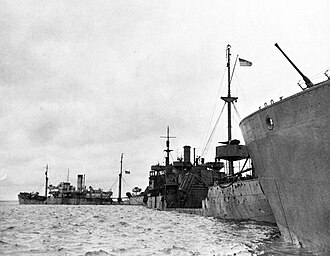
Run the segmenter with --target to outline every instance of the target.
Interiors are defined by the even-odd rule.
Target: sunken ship
[[[227,120],[228,134],[227,141],[219,142],[223,145],[216,146],[216,161],[226,161],[227,170],[226,175],[209,187],[207,196],[203,202],[204,215],[229,220],[241,221],[242,220],[250,220],[275,224],[275,219],[267,199],[258,180],[258,175],[255,171],[248,152],[246,145],[242,145],[239,140],[232,138],[232,107],[236,108],[233,102],[237,102],[238,98],[231,95],[231,82],[235,69],[238,56],[237,56],[233,70],[231,72],[231,51],[230,53],[231,46],[227,45],[226,51],[228,79],[228,95],[220,98],[225,102],[224,108],[227,104]],[[252,63],[243,59],[239,58],[240,66],[251,66]],[[243,167],[240,166],[240,162],[244,162]]]
[[[179,158],[171,164],[170,161],[170,142],[169,127],[167,127],[166,146],[165,153],[166,151],[165,165],[152,165],[149,175],[149,185],[146,193],[145,202],[148,208],[151,208],[161,210],[175,210],[193,213],[201,213],[202,207],[202,201],[207,197],[208,189],[216,181],[220,180],[225,174],[221,170],[223,167],[223,163],[218,161],[216,162],[204,162],[205,159],[197,158],[194,151],[193,162],[191,162],[191,146],[184,146],[184,153],[183,158]]]

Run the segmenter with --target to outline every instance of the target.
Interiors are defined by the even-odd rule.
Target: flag
[[[239,58],[240,67],[241,66],[252,66],[252,62]]]
[[[129,170],[125,170],[125,174],[130,174],[130,171]]]

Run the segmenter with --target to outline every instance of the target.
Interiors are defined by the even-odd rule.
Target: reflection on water
[[[238,255],[312,255],[299,248],[285,244],[281,241],[276,227],[248,222],[235,223],[231,222],[224,222],[220,220],[182,213],[157,211],[138,206],[76,206],[54,205],[18,205],[18,203],[2,203],[0,205],[0,255],[7,255]]]

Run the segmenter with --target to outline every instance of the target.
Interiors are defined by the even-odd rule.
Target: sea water
[[[6,203],[0,202],[0,255],[235,255],[239,256],[246,255],[313,255],[300,248],[285,243],[281,240],[277,227],[253,222],[230,222],[217,219],[175,212],[157,211],[141,206],[100,205],[92,206],[44,205],[20,205],[16,202]]]

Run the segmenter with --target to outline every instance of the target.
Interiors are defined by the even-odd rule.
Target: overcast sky
[[[330,67],[330,4],[329,0],[225,1],[142,1],[48,0],[32,1],[0,0],[0,199],[16,199],[20,191],[39,191],[44,194],[44,168],[48,163],[50,183],[54,185],[66,180],[69,168],[71,183],[76,184],[76,174],[86,174],[87,185],[108,189],[116,182],[120,167],[120,154],[124,153],[123,168],[132,172],[125,176],[125,192],[136,186],[146,189],[151,164],[164,163],[163,154],[165,140],[159,137],[166,134],[166,127],[170,125],[171,135],[177,137],[171,141],[173,160],[182,155],[183,145],[190,145],[200,156],[211,128],[210,119],[214,110],[217,118],[223,105],[219,97],[226,96],[225,56],[226,46],[230,43],[233,61],[237,55],[254,63],[251,67],[236,67],[231,95],[240,97],[236,107],[240,115],[234,118],[234,137],[240,137],[238,126],[240,119],[255,111],[266,102],[274,101],[300,91],[297,83],[301,78],[273,45],[277,42],[302,71],[314,81],[325,78],[322,73]],[[214,160],[216,142],[226,140],[226,121],[224,117],[205,156],[208,161]]]

